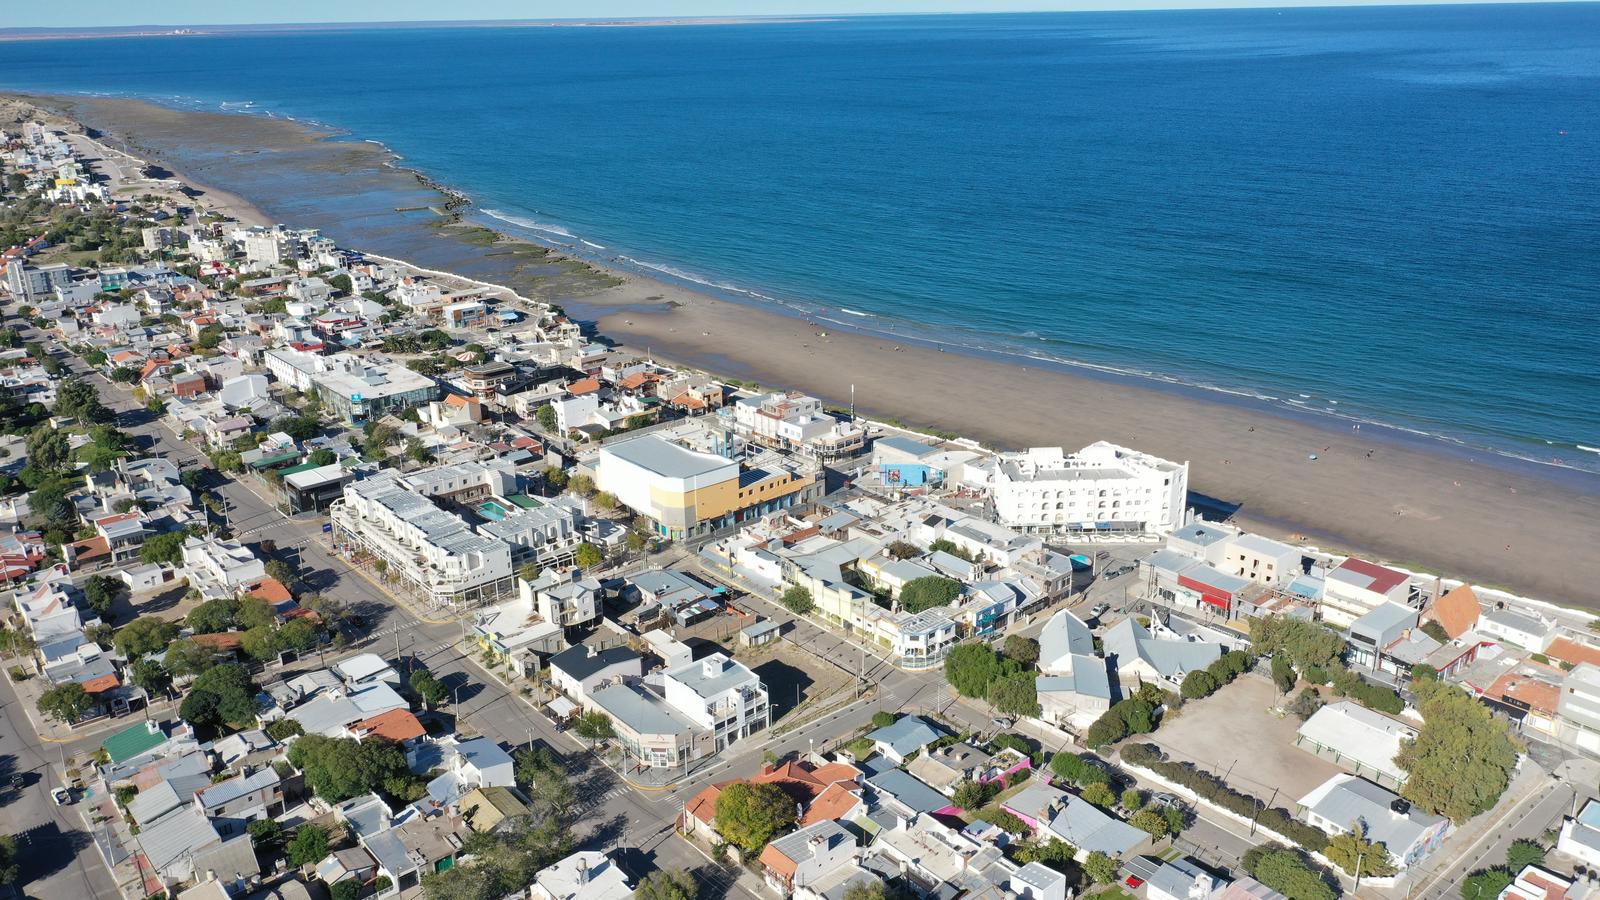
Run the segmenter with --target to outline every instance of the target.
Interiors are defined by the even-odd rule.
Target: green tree
[[[947,538],[941,538],[932,542],[929,548],[931,552],[943,552],[971,562],[975,561],[970,553],[964,550]]]
[[[99,616],[103,618],[107,617],[112,609],[116,598],[121,592],[122,582],[115,578],[99,574],[88,577],[84,587],[85,597],[91,609]]]
[[[116,632],[114,642],[117,649],[123,656],[129,659],[163,651],[178,636],[179,628],[177,624],[152,616],[142,616],[124,626]]]
[[[635,900],[696,900],[698,893],[698,886],[692,875],[683,868],[654,870],[640,880],[634,894]]]
[[[171,687],[172,676],[163,663],[154,659],[139,659],[131,665],[130,670],[132,683],[152,696],[165,695]]]
[[[1506,863],[1508,870],[1515,872],[1520,872],[1529,865],[1540,865],[1544,863],[1546,852],[1545,848],[1535,841],[1524,839],[1520,839],[1513,842],[1508,849]]]
[[[208,634],[225,632],[233,628],[236,623],[237,602],[232,598],[225,597],[206,601],[195,607],[188,615],[185,620],[190,629],[197,634]]]
[[[1245,854],[1241,864],[1244,870],[1266,886],[1282,893],[1292,900],[1336,900],[1340,893],[1330,886],[1328,879],[1300,853],[1274,845],[1253,848]]]
[[[427,668],[422,666],[418,666],[410,672],[409,683],[411,688],[423,702],[426,708],[431,710],[442,704],[449,693],[449,688]]]
[[[1120,804],[1122,808],[1131,812],[1142,808],[1144,800],[1143,796],[1139,790],[1135,788],[1128,788],[1123,791],[1120,797]]]
[[[303,726],[295,719],[285,717],[272,720],[266,724],[265,730],[268,736],[279,742],[285,741],[291,737],[296,737],[304,734]]]
[[[973,811],[980,809],[990,801],[998,791],[990,785],[970,779],[964,779],[956,785],[952,797],[954,805],[964,810]]]
[[[726,840],[740,848],[748,858],[754,858],[770,840],[794,825],[796,818],[796,804],[778,785],[771,783],[754,784],[746,782],[735,782],[723,790],[716,803],[715,821],[717,830]]]
[[[885,710],[881,710],[874,713],[870,721],[875,728],[883,728],[893,725],[899,718],[899,714]]]
[[[899,595],[899,603],[905,611],[914,613],[949,604],[961,595],[961,582],[942,576],[930,575],[914,579],[902,586]]]
[[[1268,616],[1249,618],[1249,628],[1252,650],[1257,656],[1274,655],[1280,650],[1287,651],[1293,664],[1302,670],[1310,666],[1329,667],[1339,664],[1343,656],[1345,645],[1343,638],[1336,632],[1321,623],[1281,616]]]
[[[181,639],[170,644],[163,658],[163,662],[171,674],[178,677],[196,676],[216,665],[215,655],[211,649],[191,639]]]
[[[598,711],[591,711],[580,716],[575,724],[574,731],[580,736],[593,742],[608,739],[614,736],[614,730],[611,720],[605,713]]]
[[[48,473],[64,472],[69,468],[72,457],[72,452],[65,432],[54,429],[40,429],[29,433],[25,443],[27,453],[28,465],[39,472]]]
[[[604,556],[600,549],[590,542],[581,542],[574,552],[574,562],[579,568],[588,569],[598,566],[603,562]]]
[[[79,683],[69,682],[44,691],[36,701],[37,709],[43,714],[66,726],[76,722],[95,706],[95,701]]]
[[[535,419],[542,429],[548,432],[554,432],[558,424],[557,414],[553,406],[545,405],[538,408],[535,412]]]
[[[805,615],[814,610],[815,606],[811,592],[807,588],[797,585],[787,589],[782,596],[782,603],[790,611],[797,615]]]
[[[306,783],[318,797],[329,803],[337,803],[355,796],[378,790],[393,794],[396,788],[412,780],[403,751],[395,744],[379,739],[330,738],[320,735],[306,735],[294,741],[289,747],[289,761],[304,773]]]
[[[558,466],[552,465],[546,467],[543,471],[543,476],[546,483],[552,488],[558,491],[564,489],[567,485],[568,480],[565,471]]]
[[[1146,808],[1134,813],[1128,820],[1128,824],[1150,835],[1153,840],[1159,840],[1166,837],[1169,833],[1170,828],[1167,818],[1154,808]]]
[[[1292,691],[1297,681],[1295,669],[1286,654],[1279,654],[1272,657],[1271,666],[1271,674],[1279,692],[1286,695]]]
[[[1514,875],[1507,868],[1493,867],[1476,871],[1463,880],[1460,891],[1464,900],[1478,900],[1497,897],[1514,882]]]
[[[223,664],[208,669],[197,676],[179,710],[181,717],[193,724],[208,727],[227,725],[237,727],[247,725],[256,720],[255,698],[258,689],[247,671],[239,665]]]
[[[1362,877],[1380,877],[1390,875],[1397,871],[1385,846],[1380,842],[1373,842],[1367,839],[1365,826],[1358,822],[1352,824],[1351,830],[1331,837],[1327,845],[1322,852],[1327,859],[1353,877],[1358,874]],[[1356,871],[1359,863],[1360,873]]]
[[[327,830],[314,824],[305,824],[296,829],[293,839],[286,845],[286,856],[291,866],[300,867],[316,864],[328,856],[329,848],[329,836]]]
[[[1395,761],[1409,776],[1400,793],[1426,811],[1460,822],[1493,807],[1508,785],[1519,748],[1506,726],[1471,696],[1437,680],[1413,684],[1424,721],[1416,738],[1404,743]]]
[[[332,276],[328,280],[328,284],[334,289],[344,294],[351,294],[353,291],[353,284],[349,275],[341,272]]]
[[[311,464],[320,467],[330,465],[337,461],[337,457],[333,450],[325,448],[320,448],[307,455],[307,461]]]
[[[1081,789],[1080,794],[1083,800],[1092,804],[1108,809],[1114,807],[1117,802],[1117,796],[1111,787],[1104,783],[1091,783]]]
[[[269,818],[253,820],[247,824],[246,829],[258,854],[268,856],[276,854],[284,845],[285,837],[282,826],[276,820]]]
[[[580,473],[572,476],[568,480],[568,488],[572,493],[586,498],[591,496],[597,491],[593,480],[589,475]]]
[[[146,563],[161,563],[175,566],[182,563],[182,547],[187,536],[184,532],[170,532],[149,537],[140,547],[140,560]]]
[[[1037,697],[1036,676],[1029,672],[1018,672],[998,679],[990,684],[988,698],[990,703],[1003,713],[1015,716],[1037,716],[1042,712]]]
[[[0,885],[10,885],[16,882],[20,874],[20,866],[17,862],[17,843],[15,837],[8,835],[0,835]]]
[[[1085,859],[1082,866],[1084,872],[1095,884],[1109,884],[1117,881],[1120,862],[1101,851],[1093,851]]]
[[[986,643],[968,643],[956,646],[947,655],[944,664],[946,680],[962,695],[971,698],[987,698],[990,685],[1001,677],[1002,669],[999,658]]]
[[[264,565],[265,572],[267,576],[276,580],[286,587],[292,587],[297,581],[296,568],[286,561],[281,559],[268,559]]]
[[[329,889],[330,900],[359,900],[363,892],[363,887],[355,878],[346,878],[334,883]]]
[[[262,598],[252,595],[247,595],[236,603],[234,616],[237,627],[247,629],[269,627],[277,624],[277,615],[270,605]]]
[[[1064,874],[1075,874],[1075,866],[1076,848],[1069,844],[1045,833],[1041,840],[1024,842],[1016,851],[1016,861],[1023,864],[1037,862]],[[1025,823],[1021,823],[1025,834],[1027,828]]]
[[[1004,655],[1026,667],[1033,667],[1038,661],[1040,654],[1039,642],[1031,638],[1013,634],[1007,636],[1004,642]]]
[[[897,539],[889,544],[886,549],[890,556],[897,560],[902,560],[914,558],[920,556],[922,551],[916,545]]]
[[[1181,686],[1181,696],[1187,700],[1194,700],[1207,697],[1217,689],[1218,685],[1216,680],[1209,671],[1202,669],[1197,669],[1189,672],[1184,679]]]

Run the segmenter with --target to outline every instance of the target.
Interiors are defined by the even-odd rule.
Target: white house
[[[581,701],[601,685],[626,677],[637,678],[642,676],[642,656],[626,647],[605,648],[597,651],[587,645],[579,644],[552,656],[548,663],[552,684],[569,696]]]
[[[1333,627],[1345,628],[1367,613],[1387,602],[1410,605],[1411,591],[1409,576],[1395,570],[1363,560],[1352,557],[1346,559],[1327,574],[1321,607],[1322,619]]]
[[[716,653],[703,659],[665,670],[663,676],[666,702],[696,724],[713,732],[717,752],[739,739],[752,735],[768,727],[770,723],[770,709],[767,692],[759,677],[747,667],[721,653]]]

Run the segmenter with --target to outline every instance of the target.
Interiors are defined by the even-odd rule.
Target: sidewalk
[[[118,715],[109,715],[72,726],[64,725],[38,712],[37,701],[43,693],[53,687],[43,676],[35,675],[20,681],[11,676],[9,663],[6,667],[6,677],[39,739],[51,744],[70,744],[123,730],[145,720],[146,710],[142,709]],[[178,702],[173,700],[159,700],[151,703],[148,708],[149,718],[159,720],[176,713]]]

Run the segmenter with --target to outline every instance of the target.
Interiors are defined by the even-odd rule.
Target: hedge
[[[1198,798],[1242,817],[1253,818],[1261,826],[1292,840],[1307,851],[1319,852],[1327,846],[1329,837],[1321,830],[1296,819],[1287,811],[1279,807],[1264,808],[1264,803],[1258,798],[1235,790],[1220,778],[1185,762],[1162,761],[1158,747],[1150,744],[1130,744],[1121,748],[1121,757],[1125,763],[1147,769],[1174,783],[1193,791]]]

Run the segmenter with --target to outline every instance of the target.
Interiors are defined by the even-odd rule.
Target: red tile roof
[[[596,378],[590,377],[573,382],[567,386],[567,392],[573,396],[580,396],[592,393],[598,392],[601,386],[599,382]]]
[[[861,800],[861,789],[852,782],[841,782],[830,786],[812,802],[799,822],[800,828],[824,820],[836,820],[850,812]]]
[[[1343,561],[1336,569],[1353,572],[1371,579],[1367,589],[1384,595],[1397,586],[1409,580],[1407,575],[1389,568],[1357,558],[1351,557]]]
[[[198,634],[193,636],[192,640],[199,644],[210,648],[216,652],[238,650],[242,643],[242,632],[219,632],[221,633]]]
[[[293,596],[286,586],[274,578],[266,577],[243,585],[242,593],[246,595],[252,595],[261,599],[272,605],[293,601]]]
[[[350,727],[352,731],[363,736],[376,736],[396,742],[403,742],[421,737],[426,734],[426,730],[414,714],[404,709],[395,709],[359,722]]]
[[[1484,693],[1486,697],[1500,701],[1509,698],[1533,711],[1551,715],[1555,714],[1561,690],[1558,685],[1549,681],[1513,672],[1507,672],[1499,677]]]
[[[1565,637],[1557,637],[1544,652],[1546,656],[1552,659],[1566,662],[1574,666],[1583,663],[1600,665],[1600,648],[1582,644]]]
[[[88,694],[95,694],[114,689],[120,686],[120,680],[115,673],[101,676],[82,682],[82,687]]]
[[[1481,610],[1481,605],[1470,585],[1464,584],[1445,594],[1433,603],[1427,614],[1427,618],[1438,622],[1450,638],[1454,639],[1462,636],[1477,624]]]

